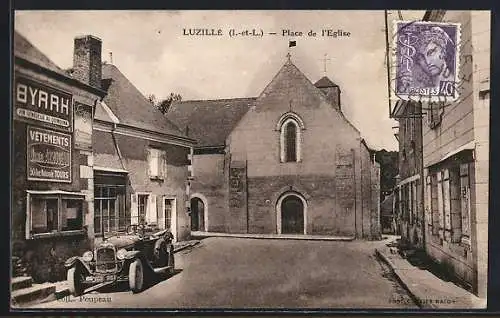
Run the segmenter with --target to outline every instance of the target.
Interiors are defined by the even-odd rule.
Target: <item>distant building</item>
[[[193,163],[193,179],[191,183],[191,230],[211,232],[328,235],[336,235],[372,239],[380,239],[380,176],[379,165],[372,160],[371,152],[358,131],[344,116],[341,109],[340,88],[325,76],[313,85],[289,59],[258,97],[201,101],[184,101],[173,104],[166,116],[199,142],[194,150]]]
[[[380,207],[381,231],[384,234],[396,234],[395,211],[395,199],[394,201],[395,194],[391,193],[385,197],[385,198],[381,203]]]
[[[458,86],[460,97],[456,102],[424,104],[428,114],[423,118],[423,161],[425,186],[426,234],[426,250],[433,259],[445,265],[459,278],[470,285],[473,291],[481,297],[486,298],[488,270],[488,213],[489,167],[490,49],[490,38],[491,20],[489,11],[456,11],[432,10],[425,13],[424,21],[444,21],[461,23],[460,55],[459,60],[460,69]]]
[[[392,117],[398,121],[398,130],[399,154],[398,158],[399,162],[399,172],[398,179],[395,191],[395,210],[398,229],[397,232],[402,238],[403,242],[413,248],[420,249],[424,249],[424,222],[422,156],[422,107],[420,103],[414,102],[409,102],[401,100],[397,102],[392,113]]]

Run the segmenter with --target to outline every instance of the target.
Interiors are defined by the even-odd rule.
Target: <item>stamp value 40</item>
[[[456,100],[458,96],[457,83],[458,83],[460,44],[460,24],[454,23],[444,23],[417,21],[395,21],[393,29],[395,33],[393,47],[395,67],[393,68],[394,78],[391,82],[395,93],[395,97],[405,100],[433,101]]]

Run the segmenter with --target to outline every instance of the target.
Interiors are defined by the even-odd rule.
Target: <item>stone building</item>
[[[94,231],[98,237],[120,230],[125,230],[128,225],[144,222],[162,229],[169,228],[176,240],[187,240],[190,234],[190,219],[188,213],[188,185],[190,158],[195,141],[187,137],[144,97],[140,92],[120,71],[114,64],[102,64],[102,87],[107,93],[102,102],[97,106],[93,131],[94,159]]]
[[[398,132],[397,137],[399,145],[399,179],[395,191],[395,207],[397,215],[398,225],[398,232],[407,246],[416,249],[424,249],[424,242],[425,238],[424,231],[423,185],[422,150],[422,108],[421,104],[417,102],[400,100],[396,104],[391,114],[398,122]]]
[[[380,180],[379,165],[372,160],[369,149],[358,131],[344,116],[341,109],[340,88],[325,76],[314,84],[288,59],[258,97],[178,102],[172,106],[167,115],[177,126],[199,141],[194,149],[193,162],[193,179],[191,183],[191,229],[195,231],[245,233],[332,235],[374,239],[380,238],[379,202]]]
[[[423,118],[423,172],[425,183],[426,251],[432,258],[448,267],[449,271],[468,284],[478,296],[485,298],[487,291],[488,261],[488,204],[489,182],[489,118],[490,96],[490,38],[491,20],[489,11],[455,11],[434,10],[425,12],[424,21],[453,22],[461,24],[461,35],[459,64],[460,66],[457,87],[460,97],[454,102],[424,104],[428,114]]]
[[[190,234],[189,197],[190,158],[195,140],[187,137],[149,102],[114,65],[103,64],[101,60],[101,40],[91,35],[75,38],[74,45],[73,68],[62,70],[16,31],[14,37],[13,130],[12,169],[12,229],[13,259],[21,259],[12,276],[30,274],[35,282],[63,280],[66,274],[63,264],[69,257],[82,254],[105,235],[125,230],[128,225],[145,222],[160,229],[170,228],[176,240],[187,240]]]
[[[106,93],[100,88],[100,78],[92,77],[92,68],[101,66],[87,62],[84,56],[75,53],[75,72],[73,77],[57,66],[18,32],[14,32],[13,124],[12,137],[12,203],[11,207],[12,251],[13,259],[20,258],[21,262],[15,266],[13,275],[32,274],[34,281],[43,281],[65,277],[64,260],[89,248],[92,242],[93,204],[94,196],[92,170],[93,157],[92,146],[92,119],[96,106]]]

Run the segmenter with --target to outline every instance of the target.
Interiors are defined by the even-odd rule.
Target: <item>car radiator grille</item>
[[[115,256],[115,252],[113,248],[101,248],[96,251],[96,271],[109,271],[116,270],[116,265],[117,267]]]

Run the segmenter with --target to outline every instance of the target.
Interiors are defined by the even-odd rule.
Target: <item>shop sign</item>
[[[54,88],[42,84],[23,77],[16,77],[14,88],[14,119],[37,124],[43,123],[44,126],[60,130],[64,130],[68,132],[72,132],[72,118],[73,112],[72,95]]]
[[[29,126],[27,128],[27,174],[28,180],[58,182],[66,182],[70,183],[72,180],[71,171],[72,167],[71,162],[71,154],[72,142],[71,135],[40,128]]]
[[[75,148],[88,150],[92,149],[92,124],[93,110],[92,106],[87,105],[74,101],[74,130]]]

